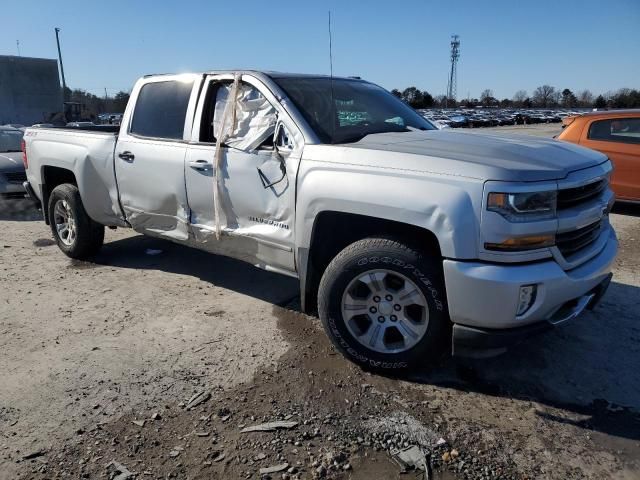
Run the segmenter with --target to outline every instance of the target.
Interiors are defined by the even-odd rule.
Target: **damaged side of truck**
[[[318,311],[331,341],[350,359],[374,369],[403,369],[421,366],[449,349],[452,333],[456,353],[489,354],[503,352],[507,343],[548,327],[564,308],[576,315],[587,306],[593,307],[606,288],[617,242],[606,217],[613,198],[607,184],[611,166],[606,157],[548,140],[517,141],[437,131],[429,122],[381,88],[362,80],[241,71],[146,76],[136,83],[118,132],[111,127],[82,129],[31,128],[26,131],[24,150],[28,192],[42,203],[45,218],[62,252],[79,259],[96,254],[103,242],[104,227],[131,227],[136,231],[246,261],[260,268],[299,278],[303,310]],[[570,231],[598,223],[568,268],[560,267],[553,242],[559,228]],[[580,187],[600,182],[588,201],[572,203],[571,219],[563,219],[555,203],[560,179]],[[515,197],[531,195],[515,205],[516,211],[487,212],[488,186],[496,183]],[[498,319],[493,305],[473,291],[488,291],[504,299],[504,311]],[[491,252],[485,237],[506,248]],[[555,295],[545,293],[546,281],[554,281]]]

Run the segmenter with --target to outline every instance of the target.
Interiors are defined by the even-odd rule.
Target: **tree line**
[[[64,92],[64,96],[65,102],[76,102],[83,105],[82,117],[92,119],[103,113],[123,113],[129,99],[129,92],[121,91],[112,96],[101,97],[90,93],[81,89],[71,89],[67,87]]]
[[[445,108],[464,107],[471,108],[479,106],[488,107],[517,108],[640,108],[640,90],[624,88],[596,96],[589,90],[583,90],[575,93],[567,88],[561,90],[549,85],[543,85],[536,88],[530,95],[526,90],[519,90],[510,98],[497,99],[490,88],[483,90],[479,98],[471,98],[458,101],[448,98],[444,95],[432,96],[429,92],[420,90],[413,86],[402,90],[394,89],[390,92],[414,108]]]

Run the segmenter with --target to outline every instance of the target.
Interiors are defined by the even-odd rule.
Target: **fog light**
[[[533,304],[536,297],[537,285],[526,285],[520,287],[518,301],[517,316],[522,315],[528,311]]]

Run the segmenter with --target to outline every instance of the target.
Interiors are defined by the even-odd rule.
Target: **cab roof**
[[[318,78],[327,79],[331,78],[343,80],[363,81],[359,76],[333,76],[322,74],[290,73],[285,72],[239,69],[225,69],[223,70],[209,70],[202,72],[189,72],[192,73],[206,75],[213,75],[239,73],[242,74],[260,74],[265,75],[273,79],[286,78]],[[178,75],[175,73],[161,73],[159,74],[152,74],[144,75],[143,78],[170,75]]]

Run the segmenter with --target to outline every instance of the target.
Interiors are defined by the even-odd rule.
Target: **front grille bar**
[[[588,201],[600,195],[607,187],[607,182],[604,178],[600,180],[586,185],[578,187],[558,190],[558,202],[557,207],[559,210],[568,208]]]
[[[602,225],[602,221],[598,221],[580,229],[559,234],[556,237],[556,245],[565,258],[566,256],[576,252],[589,245],[598,238]]]

